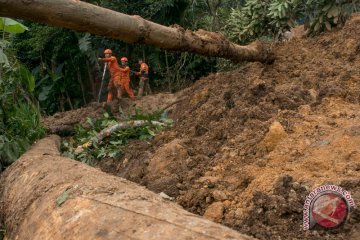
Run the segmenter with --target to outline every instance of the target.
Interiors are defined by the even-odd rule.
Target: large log
[[[264,62],[272,60],[271,53],[259,41],[247,46],[241,46],[233,43],[228,40],[221,34],[201,30],[194,32],[178,27],[167,27],[145,20],[139,16],[130,16],[80,1],[74,0],[0,0],[0,15],[8,17],[27,19],[52,25],[64,27],[82,32],[89,32],[93,34],[100,35],[122,40],[128,43],[141,43],[156,46],[164,49],[176,51],[186,51],[208,56],[214,56],[226,58],[236,61],[259,61]]]
[[[144,188],[121,178],[109,175],[87,165],[60,156],[58,149],[60,138],[54,135],[41,140],[2,174],[0,192],[0,214],[2,223],[6,228],[6,239],[16,240],[49,239],[53,240],[62,239],[88,240],[92,239],[139,239],[144,240],[175,239],[253,239],[222,226],[187,212],[177,205],[164,199]]]

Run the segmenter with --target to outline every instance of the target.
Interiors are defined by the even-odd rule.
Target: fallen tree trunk
[[[247,46],[241,46],[233,43],[228,40],[221,34],[201,30],[194,32],[178,27],[167,27],[145,20],[139,16],[130,16],[80,1],[68,0],[59,0],[55,1],[51,0],[0,0],[1,7],[0,14],[2,16],[25,19],[68,28],[82,32],[88,32],[96,35],[100,35],[122,40],[127,43],[141,43],[156,46],[165,49],[175,51],[186,51],[208,56],[213,56],[226,58],[235,61],[259,61],[264,62],[273,60],[268,49],[263,46],[259,41]]]
[[[6,227],[6,239],[16,240],[37,239],[75,239],[79,240],[98,239],[141,239],[145,240],[172,239],[253,239],[251,238],[187,212],[177,205],[164,199],[140,186],[118,177],[108,175],[84,164],[60,156],[58,151],[59,137],[51,136],[41,140],[3,173],[1,177],[0,196],[0,215],[2,224]]]

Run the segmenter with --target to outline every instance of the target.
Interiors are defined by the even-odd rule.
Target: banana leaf
[[[28,30],[28,28],[22,24],[14,20],[9,18],[1,17],[0,20],[0,30],[2,30],[6,32],[13,33],[22,33],[27,30]]]

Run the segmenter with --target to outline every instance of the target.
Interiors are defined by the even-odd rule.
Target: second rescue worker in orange
[[[121,96],[121,79],[120,81],[121,73],[120,68],[117,61],[116,57],[112,56],[112,51],[109,49],[104,50],[105,58],[99,58],[97,59],[103,61],[106,63],[110,73],[111,77],[110,82],[109,80],[108,88],[107,103],[110,103],[113,99],[113,90],[117,89],[117,97],[120,98]]]

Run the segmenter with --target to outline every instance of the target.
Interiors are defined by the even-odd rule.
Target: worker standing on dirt
[[[120,98],[121,96],[121,83],[120,79],[121,75],[120,68],[117,61],[116,57],[112,56],[112,51],[113,50],[109,49],[104,50],[105,58],[98,58],[98,60],[104,61],[108,68],[111,76],[111,78],[109,82],[108,87],[107,103],[108,103],[112,102],[113,98],[113,91],[116,90],[117,92],[117,97]]]
[[[148,65],[141,59],[140,60],[139,58],[138,63],[140,66],[140,71],[136,73],[135,74],[140,77],[139,88],[138,97],[141,97],[144,92],[144,87],[147,94],[152,94],[152,92],[149,83],[149,76],[148,78],[149,69]]]
[[[122,93],[125,90],[129,96],[132,100],[135,100],[135,95],[134,97],[133,91],[130,86],[130,69],[128,65],[128,60],[126,57],[122,57],[121,60],[120,70],[121,76],[120,74],[121,83],[121,87],[122,91],[120,94],[120,98],[122,94]]]

